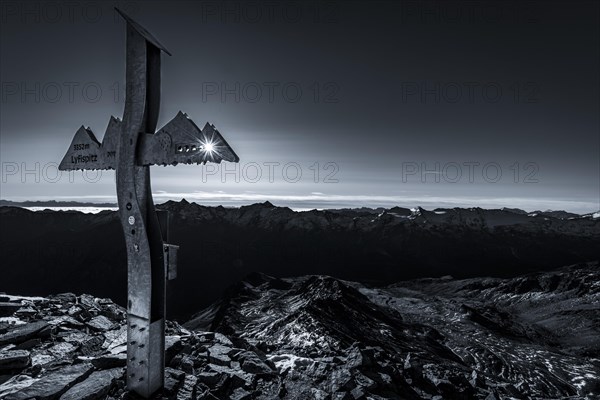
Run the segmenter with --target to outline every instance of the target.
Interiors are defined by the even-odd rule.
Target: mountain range
[[[318,274],[376,285],[383,285],[407,279],[447,276],[466,278],[482,276],[511,277],[530,272],[599,259],[600,214],[574,215],[563,212],[527,212],[512,209],[488,210],[478,208],[425,210],[421,208],[353,209],[297,212],[285,207],[277,207],[267,202],[238,208],[207,207],[184,201],[163,203],[156,208],[169,211],[170,243],[179,245],[178,278],[168,283],[168,316],[183,321],[201,307],[209,305],[222,295],[225,289],[253,272],[261,272],[278,278]],[[113,299],[123,305],[126,293],[126,262],[123,236],[117,212],[107,211],[91,214],[72,211],[30,211],[21,207],[0,206],[0,253],[3,259],[2,287],[24,295],[45,295],[68,291],[76,291]]]

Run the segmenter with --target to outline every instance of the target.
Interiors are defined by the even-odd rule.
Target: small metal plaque
[[[165,265],[167,280],[174,280],[177,276],[177,253],[180,246],[168,244],[164,244],[164,257]]]

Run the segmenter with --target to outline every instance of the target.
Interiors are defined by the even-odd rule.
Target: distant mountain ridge
[[[0,199],[0,207],[6,206],[19,207],[115,207],[119,206],[115,203],[96,203],[90,202],[68,201],[57,201],[53,200],[45,201],[25,201],[19,202],[7,200]]]
[[[19,207],[71,207],[75,208],[86,207],[92,207],[96,208],[109,207],[113,208],[118,206],[118,203],[101,202],[103,203],[91,202],[69,201],[60,201],[52,200],[42,201],[38,200],[34,201],[15,201],[0,199],[0,207],[6,206]],[[501,209],[482,209],[487,211],[496,210],[509,212],[522,215],[540,215],[563,219],[570,218],[575,218],[581,216],[587,216],[600,213],[592,213],[580,214],[559,210],[534,211],[530,212],[521,209],[505,207]],[[374,213],[378,214],[385,211],[400,210],[412,210],[406,208],[398,207],[394,207],[387,209],[383,207],[369,208],[371,207],[359,207],[357,208],[334,208],[320,210],[341,213],[346,212],[367,213],[371,214]],[[256,204],[261,204],[268,206],[277,207],[268,201],[261,203],[255,203],[251,205],[240,207],[247,207]],[[179,203],[186,204],[199,204],[195,202],[189,202],[184,198]],[[170,200],[157,206],[159,207],[164,204],[178,203],[178,202]],[[436,208],[431,211],[438,211],[449,210],[449,208]],[[457,207],[452,210],[461,209],[474,209],[476,208]],[[227,208],[241,208],[239,207],[224,207]],[[414,209],[422,209],[420,206]],[[283,209],[289,207],[279,207]]]
[[[277,207],[268,202],[235,208],[202,206],[184,201],[169,201],[156,207],[169,212],[170,243],[180,245],[178,279],[169,282],[169,307],[171,318],[184,318],[219,297],[225,288],[252,272],[261,272],[278,277],[321,274],[357,281],[384,284],[406,279],[451,275],[459,279],[485,275],[508,277],[528,272],[599,259],[600,219],[593,214],[566,218],[546,213],[520,213],[513,210],[455,209],[392,208],[385,210],[317,210],[297,212],[285,207]],[[2,289],[24,294],[41,295],[66,291],[78,291],[115,299],[120,304],[124,304],[126,291],[126,261],[122,230],[116,211],[103,211],[95,215],[72,211],[52,211],[32,212],[22,207],[0,207],[0,251],[3,263]]]

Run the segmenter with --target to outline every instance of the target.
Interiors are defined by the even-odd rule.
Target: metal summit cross
[[[166,280],[174,277],[178,247],[162,242],[167,235],[167,219],[155,212],[150,183],[150,165],[170,165],[228,161],[239,162],[238,157],[212,124],[207,123],[202,130],[181,111],[155,134],[160,101],[160,71],[161,51],[171,55],[147,30],[117,9],[126,22],[126,97],[123,121],[112,116],[101,144],[89,128],[80,127],[59,167],[62,170],[115,169],[119,212],[126,243],[128,268],[127,388],[147,398],[164,385],[165,315],[165,296]]]

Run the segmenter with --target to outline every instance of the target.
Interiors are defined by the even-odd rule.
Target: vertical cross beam
[[[136,153],[141,132],[155,132],[160,100],[160,49],[148,43],[132,24],[127,23],[126,64],[126,99],[119,145],[117,147],[117,194],[120,216],[126,243],[128,266],[128,298],[127,307],[128,315],[127,388],[147,397],[162,386],[164,381],[164,356],[165,272],[163,256],[163,242],[151,194],[149,166],[136,165]]]

